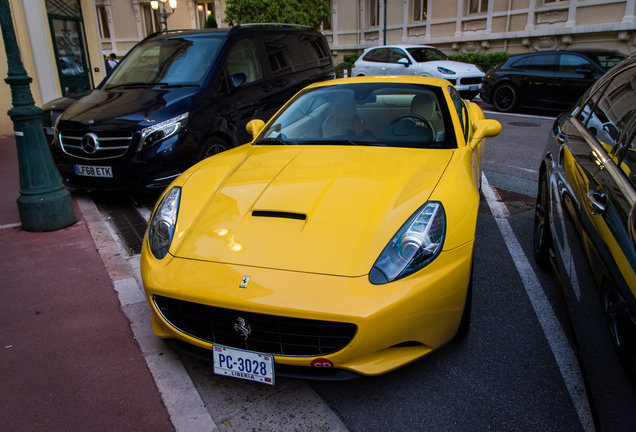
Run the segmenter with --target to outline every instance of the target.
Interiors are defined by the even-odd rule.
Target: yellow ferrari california
[[[255,119],[246,126],[254,138],[252,142],[201,161],[178,178],[164,192],[152,214],[142,251],[142,274],[146,295],[151,307],[153,331],[173,347],[211,360],[215,373],[273,384],[277,375],[339,379],[385,373],[428,354],[468,331],[470,322],[473,254],[485,138],[499,134],[500,123],[487,119],[476,104],[464,101],[450,82],[436,78],[383,76],[335,80],[312,85],[299,92],[267,124]]]

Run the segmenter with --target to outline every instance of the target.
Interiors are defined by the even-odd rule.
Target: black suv
[[[191,165],[209,156],[250,141],[252,137],[244,129],[251,119],[268,120],[285,102],[306,85],[335,77],[333,62],[327,42],[322,34],[309,28],[279,25],[241,25],[226,29],[169,31],[153,34],[136,45],[122,60],[116,69],[96,89],[65,107],[63,101],[55,100],[44,106],[46,127],[52,132],[52,122],[57,116],[52,143],[52,154],[65,183],[70,186],[99,190],[143,190],[162,189]]]
[[[628,56],[618,51],[599,49],[579,49],[577,50],[538,52],[511,56],[507,60],[487,72],[482,81],[480,96],[485,102],[493,104],[499,112],[514,112],[520,106],[545,108],[566,109],[577,101],[579,97],[607,71]]]

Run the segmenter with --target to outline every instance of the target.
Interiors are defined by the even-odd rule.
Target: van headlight
[[[446,219],[443,205],[439,202],[432,201],[427,203],[415,212],[398,231],[384,249],[376,261],[369,275],[369,279],[372,284],[384,284],[407,276],[423,268],[435,259],[442,250],[446,232]]]
[[[140,144],[137,151],[150,147],[163,140],[177,133],[182,128],[184,128],[189,114],[187,112],[180,115],[145,128],[141,130],[141,135]]]
[[[148,235],[149,246],[155,258],[162,259],[167,255],[174,235],[180,202],[181,191],[181,187],[173,187],[163,198],[157,207],[153,216],[149,224]]]

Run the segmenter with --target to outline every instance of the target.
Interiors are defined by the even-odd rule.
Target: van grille
[[[204,305],[155,295],[153,299],[157,308],[165,319],[173,326],[182,332],[201,340],[231,347],[275,355],[294,356],[318,356],[336,352],[344,348],[353,338],[358,328],[355,324],[294,318],[233,310]],[[238,322],[242,318],[251,331],[246,340],[235,326]]]
[[[123,156],[128,150],[132,142],[132,134],[128,132],[115,131],[111,132],[98,131],[100,132],[60,132],[59,139],[60,145],[64,153],[80,159],[97,160],[110,159]]]

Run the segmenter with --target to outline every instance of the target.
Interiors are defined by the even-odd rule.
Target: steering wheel
[[[423,123],[427,128],[431,130],[431,131],[435,136],[435,132],[433,127],[429,121],[423,117],[419,115],[411,113],[407,113],[399,116],[394,119],[390,124],[393,125],[400,121],[401,120],[407,118],[411,118]]]

